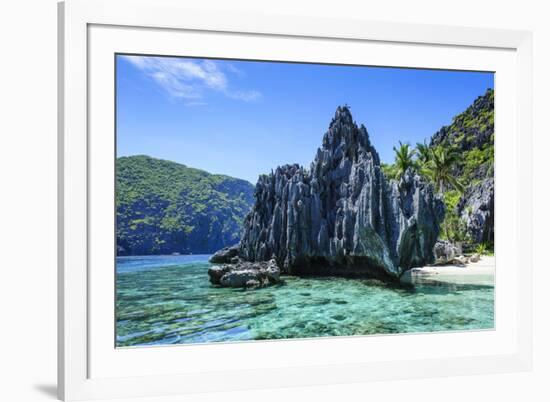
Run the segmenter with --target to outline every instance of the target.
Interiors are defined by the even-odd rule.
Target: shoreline
[[[400,279],[402,283],[411,284],[420,283],[425,280],[464,283],[485,283],[489,281],[494,281],[495,267],[495,256],[481,256],[479,261],[461,266],[457,264],[442,265],[436,266],[428,266],[413,268],[403,274]]]
[[[429,282],[447,282],[461,284],[471,284],[490,285],[494,284],[495,266],[495,256],[481,256],[479,261],[462,265],[455,264],[441,265],[432,265],[412,268],[404,273],[396,282],[405,285],[410,285],[421,284]],[[199,260],[209,258],[213,254],[184,254],[176,255],[168,254],[166,255],[144,255],[122,256],[116,256],[116,262],[128,261],[129,262],[149,259],[153,261],[157,260],[187,257],[196,258]],[[311,275],[311,277],[323,277],[338,276],[352,278],[359,278],[362,276],[334,275]],[[310,275],[290,275],[294,276],[306,278]],[[118,265],[117,263],[117,273],[120,273]]]

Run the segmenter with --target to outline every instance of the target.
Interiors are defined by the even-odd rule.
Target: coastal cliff
[[[494,89],[488,89],[486,93],[476,99],[466,110],[455,117],[450,125],[443,127],[431,137],[430,148],[441,146],[451,149],[455,149],[461,156],[453,171],[453,175],[465,185],[464,191],[458,193],[451,188],[445,188],[448,213],[446,221],[450,221],[456,216],[461,227],[457,232],[454,239],[448,240],[462,241],[491,246],[494,242],[494,95]]]
[[[395,280],[407,269],[433,262],[433,248],[439,233],[439,224],[444,218],[444,203],[434,192],[432,186],[411,170],[406,172],[399,180],[388,181],[380,167],[380,160],[365,127],[356,125],[347,106],[338,107],[309,170],[295,164],[278,167],[268,175],[260,176],[254,192],[255,201],[251,211],[244,220],[244,229],[238,249],[238,256],[247,261],[256,262],[274,259],[283,273],[298,275],[324,275],[365,276]]]

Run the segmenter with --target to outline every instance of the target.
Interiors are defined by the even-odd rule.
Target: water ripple
[[[160,256],[156,257],[126,257],[117,259],[117,299],[116,303],[117,331],[117,346],[126,346],[237,341],[257,339],[274,339],[441,331],[486,329],[494,327],[494,289],[491,278],[486,278],[479,284],[463,284],[428,281],[414,287],[388,286],[372,280],[336,278],[306,278],[286,277],[284,285],[250,291],[212,287],[207,280],[208,256]]]

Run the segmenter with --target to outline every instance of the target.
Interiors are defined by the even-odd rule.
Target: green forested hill
[[[462,113],[456,116],[451,124],[442,128],[431,138],[430,147],[442,147],[457,150],[459,157],[452,171],[463,187],[462,191],[448,186],[444,194],[448,212],[444,224],[449,228],[454,240],[481,243],[492,249],[494,234],[494,89],[488,89],[485,94],[479,97]]]
[[[398,179],[406,169],[412,169],[434,184],[436,189],[445,198],[446,212],[441,235],[445,240],[469,244],[476,244],[492,249],[494,234],[494,89],[489,89],[480,96],[463,112],[455,116],[450,124],[443,127],[431,137],[429,144],[419,143],[414,147],[408,143],[400,143],[395,148],[395,162],[391,164],[383,164],[382,169],[387,177]]]
[[[489,88],[484,95],[480,96],[462,113],[454,117],[452,124],[442,127],[431,139],[430,146],[432,147],[440,145],[455,148],[461,153],[461,157],[456,166],[455,173],[466,184],[470,184],[474,181],[480,181],[493,175],[494,155],[494,90]]]
[[[213,174],[176,163],[141,155],[117,158],[117,192],[116,196],[117,218],[117,255],[139,255],[179,253],[184,254],[212,253],[225,246],[232,245],[239,241],[242,221],[252,205],[254,187],[247,181],[226,176]]]

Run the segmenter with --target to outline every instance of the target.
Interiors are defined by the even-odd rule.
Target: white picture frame
[[[530,32],[345,20],[326,20],[293,16],[214,13],[186,8],[180,0],[69,0],[59,4],[59,302],[58,382],[59,398],[66,400],[155,396],[195,392],[222,391],[279,386],[297,386],[377,380],[530,370],[532,358],[531,324],[532,206],[531,151],[532,37]],[[496,331],[472,333],[453,333],[284,341],[115,350],[108,340],[113,338],[110,299],[99,300],[98,294],[112,294],[114,271],[93,269],[97,260],[112,258],[107,247],[92,248],[109,228],[104,222],[112,222],[112,186],[98,188],[94,181],[107,182],[114,180],[111,167],[97,163],[110,155],[109,143],[114,142],[108,131],[112,126],[113,106],[110,55],[131,50],[147,53],[177,55],[178,48],[190,35],[214,56],[304,61],[354,62],[429,68],[488,69],[496,72],[496,153],[497,199],[504,199],[497,207],[497,253]],[[498,220],[505,212],[509,217],[508,226]],[[205,34],[219,44],[200,42]],[[432,344],[432,354],[418,345]],[[377,355],[376,351],[391,350],[394,354]],[[304,51],[304,40],[315,50]],[[452,343],[453,353],[444,352]],[[500,175],[512,179],[498,181]]]

